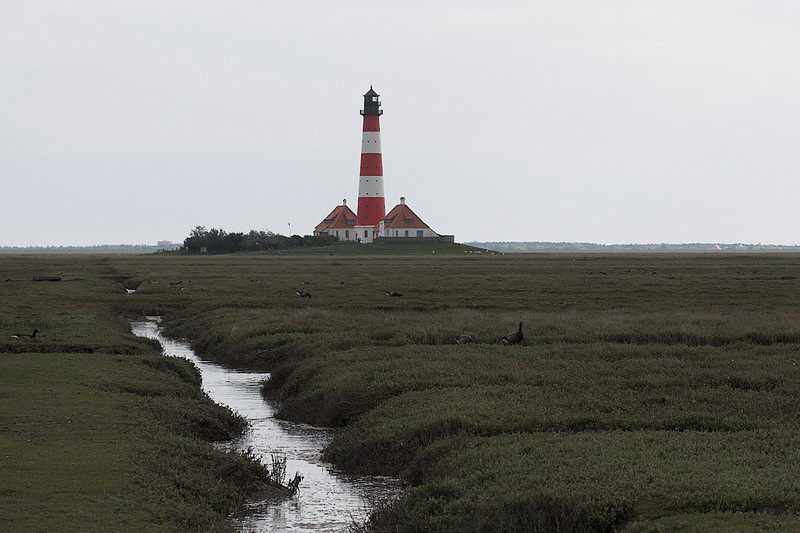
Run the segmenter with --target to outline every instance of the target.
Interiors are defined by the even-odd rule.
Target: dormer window
[[[347,225],[350,226],[354,226],[355,220],[351,219],[348,219],[347,221]]]
[[[405,218],[405,222],[407,223],[411,223],[414,222],[414,219],[409,218]]]

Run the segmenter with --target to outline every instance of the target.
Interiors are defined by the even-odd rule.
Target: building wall
[[[429,228],[387,228],[384,233],[384,237],[397,238],[403,238],[407,237],[409,238],[424,237],[422,238],[431,237],[436,237],[439,235]],[[421,234],[417,233],[421,231]]]
[[[333,236],[338,237],[342,241],[355,241],[357,238],[356,234],[357,232],[355,226],[351,227],[345,228],[332,228],[327,231],[327,233]]]
[[[355,226],[347,228],[330,228],[320,234],[328,234],[338,238],[342,241],[348,241],[366,243],[372,243],[375,238],[379,238],[373,226]],[[392,240],[405,238],[412,239],[424,238],[426,239],[442,237],[439,234],[429,228],[389,228],[384,231],[384,237]]]
[[[357,239],[360,239],[360,242],[365,243],[371,243],[376,235],[376,233],[373,226],[356,226],[355,228],[357,232]]]
[[[386,243],[431,242],[435,242],[454,243],[454,235],[439,235],[434,237],[379,237],[374,240],[375,243]]]

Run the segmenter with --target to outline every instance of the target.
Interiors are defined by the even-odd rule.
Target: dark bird
[[[400,293],[393,291],[386,291],[386,294],[392,297],[401,297],[404,295]]]
[[[520,322],[519,327],[517,331],[502,338],[504,344],[511,345],[520,343],[523,339],[522,322]]]
[[[455,342],[460,345],[464,344],[475,343],[476,341],[471,335],[463,334],[455,337],[454,338]]]
[[[38,329],[34,329],[32,333],[33,334],[29,334],[19,333],[12,334],[11,338],[16,339],[30,338],[31,339],[35,338],[39,331]]]
[[[170,285],[179,285],[183,283],[182,281],[179,281],[175,282],[171,282]]]
[[[295,294],[299,297],[309,297],[309,299],[312,295],[309,293],[304,291],[298,290],[294,290]]]
[[[301,283],[304,285],[309,285],[313,283],[311,282],[306,280],[302,280]]]

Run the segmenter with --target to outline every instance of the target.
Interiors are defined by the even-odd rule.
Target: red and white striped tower
[[[380,108],[379,95],[371,88],[364,96],[364,109],[360,112],[363,117],[362,144],[359,187],[359,194],[357,210],[357,226],[375,226],[385,217],[385,210],[379,117],[383,112]],[[371,233],[367,240],[371,241]]]

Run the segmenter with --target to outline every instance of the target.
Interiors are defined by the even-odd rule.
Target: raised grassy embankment
[[[244,421],[211,401],[200,390],[200,375],[188,361],[161,356],[158,345],[131,335],[128,322],[120,313],[127,297],[111,260],[62,256],[15,257],[0,256],[2,306],[0,314],[0,531],[229,531],[228,516],[240,508],[247,493],[270,489],[265,468],[244,456],[219,452],[208,441],[231,438],[243,430]],[[35,274],[63,272],[61,282],[33,282]],[[34,339],[14,340],[9,337],[14,332],[30,332],[35,327],[41,331]]]
[[[269,392],[283,400],[283,417],[343,427],[327,451],[330,459],[351,470],[399,474],[413,484],[408,498],[373,516],[374,531],[729,530],[796,531],[800,526],[800,486],[797,482],[800,432],[796,414],[800,407],[800,259],[795,255],[638,255],[624,256],[439,254],[356,255],[314,255],[118,258],[111,263],[140,289],[129,301],[148,313],[161,306],[173,333],[189,336],[200,351],[226,361],[274,372]],[[525,340],[522,346],[501,346],[498,340],[525,322]],[[479,345],[455,346],[452,337],[467,332],[481,341]],[[312,298],[297,298],[294,287],[311,292]],[[385,290],[402,291],[404,297],[388,297]]]

